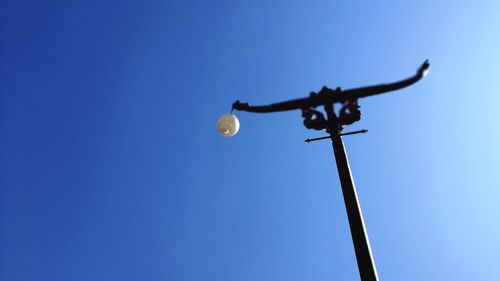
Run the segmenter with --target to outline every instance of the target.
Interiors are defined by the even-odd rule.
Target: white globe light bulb
[[[219,118],[216,125],[218,132],[222,135],[226,137],[230,137],[235,135],[239,130],[240,125],[239,121],[235,115],[231,114],[225,114]]]

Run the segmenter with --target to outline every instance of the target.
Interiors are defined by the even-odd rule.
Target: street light
[[[343,90],[339,86],[334,90],[323,87],[319,93],[311,92],[309,97],[262,106],[252,106],[247,103],[241,103],[237,101],[232,105],[232,109],[236,110],[260,113],[266,113],[299,109],[302,111],[303,122],[306,129],[325,130],[330,136],[304,140],[308,142],[330,138],[332,142],[338,172],[356,256],[359,273],[362,281],[377,281],[378,277],[367,234],[364,224],[363,218],[345,149],[342,136],[366,132],[366,129],[342,134],[343,126],[348,125],[360,120],[361,114],[358,103],[359,98],[380,94],[401,89],[417,82],[427,74],[430,65],[427,59],[418,69],[416,74],[409,78],[393,83]],[[239,121],[232,113],[221,116],[217,123],[218,130],[225,136],[233,136],[239,130]],[[337,114],[334,109],[334,103],[340,103],[342,106]],[[314,108],[323,106],[327,117]]]
[[[232,114],[225,114],[219,118],[216,125],[218,132],[222,135],[226,137],[231,137],[235,135],[239,130],[240,125],[238,119],[235,115],[231,113]]]

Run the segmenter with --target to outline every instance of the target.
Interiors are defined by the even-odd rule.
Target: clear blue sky
[[[331,146],[328,141],[306,144],[302,140],[324,134],[303,128],[299,111],[263,115],[237,112],[242,128],[235,138],[223,138],[215,131],[215,122],[236,99],[261,104],[302,97],[325,86],[347,88],[394,81],[412,75],[425,58],[431,61],[430,75],[417,84],[399,92],[361,100],[363,119],[349,129],[370,129],[368,134],[344,138],[381,280],[499,280],[500,244],[500,78],[500,2],[496,1],[194,1],[4,1],[0,1],[0,281],[121,280],[217,281],[250,280],[288,281],[359,280],[358,274]]]

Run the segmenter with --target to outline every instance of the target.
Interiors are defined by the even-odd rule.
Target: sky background
[[[304,129],[299,111],[270,114],[236,113],[242,125],[239,134],[229,139],[216,134],[215,122],[237,99],[258,105],[303,97],[323,86],[348,88],[395,81],[413,75],[425,58],[431,60],[430,74],[417,84],[397,92],[361,100],[362,119],[345,130],[369,129],[367,134],[344,137],[380,280],[500,280],[498,265],[500,261],[500,91],[500,1],[460,1],[198,1],[0,1],[0,281],[109,280],[228,281],[239,280],[359,280],[349,229],[330,142],[304,143],[304,139],[325,135],[321,132]]]

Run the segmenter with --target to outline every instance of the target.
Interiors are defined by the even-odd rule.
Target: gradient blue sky
[[[369,129],[369,133],[345,138],[380,280],[500,280],[500,132],[499,128],[500,84],[500,1],[465,1],[108,1],[0,1],[0,280],[166,280],[170,281],[297,280],[359,280],[358,274],[330,142],[304,143],[303,139],[324,134],[304,129],[299,111],[263,115],[237,112],[242,127],[234,139],[218,136],[214,123],[236,99],[263,104],[301,97],[324,86],[348,88],[393,81],[412,75],[425,58],[431,61],[430,73],[422,82],[396,93],[361,100],[363,119],[349,129]]]

